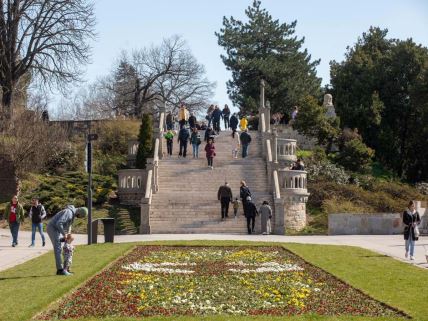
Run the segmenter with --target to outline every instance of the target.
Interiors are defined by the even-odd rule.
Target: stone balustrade
[[[295,139],[291,139],[281,138],[277,138],[277,156],[278,160],[281,160],[289,162],[295,162],[297,159],[296,153],[297,151],[297,142]]]
[[[137,169],[127,169],[118,171],[119,181],[118,189],[118,193],[121,203],[122,204],[135,205],[139,205],[141,199],[145,193],[145,184],[147,177],[147,173],[145,170]]]
[[[279,169],[278,172],[279,185],[283,195],[288,201],[306,203],[309,195],[307,191],[307,171],[302,171],[283,169]]]

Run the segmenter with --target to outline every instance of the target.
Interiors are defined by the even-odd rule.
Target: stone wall
[[[302,230],[306,225],[307,224],[306,213],[306,204],[304,203],[291,203],[285,202],[284,206],[285,222],[285,228],[288,229],[298,231]]]
[[[15,175],[15,170],[12,162],[7,155],[0,155],[0,203],[10,201],[11,197],[18,192],[18,181]]]
[[[338,214],[328,214],[328,231],[329,235],[383,235],[400,234],[403,232],[402,217],[402,213],[379,213],[371,214],[361,213],[357,214],[347,213],[342,213]]]

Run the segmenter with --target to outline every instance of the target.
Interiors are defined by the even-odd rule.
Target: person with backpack
[[[246,184],[247,183],[243,180],[241,181],[240,192],[240,196],[243,207],[244,212],[245,214],[245,209],[247,197],[249,196],[251,197],[252,195],[250,190]]]
[[[240,140],[242,148],[242,158],[244,158],[248,156],[248,148],[250,144],[252,139],[250,134],[248,132],[246,128],[240,135]]]
[[[73,205],[67,205],[66,208],[56,214],[50,221],[47,225],[47,232],[53,246],[54,252],[57,271],[56,274],[59,275],[66,275],[64,276],[72,275],[66,270],[64,270],[62,260],[61,254],[62,250],[61,245],[61,241],[65,241],[67,235],[71,233],[71,227],[74,222],[75,218],[85,218],[89,210],[85,207],[80,207],[76,209]]]
[[[46,213],[45,209],[43,205],[39,203],[39,198],[37,197],[33,197],[32,200],[32,205],[29,212],[29,218],[31,219],[32,223],[32,234],[31,243],[29,247],[34,247],[35,245],[35,239],[36,229],[38,229],[41,236],[42,241],[42,245],[44,248],[45,244],[45,236],[43,232],[43,225],[42,220],[46,217]]]
[[[192,133],[190,137],[190,142],[192,146],[193,156],[193,158],[199,158],[199,147],[201,143],[201,139],[197,129],[195,128],[193,128]]]
[[[419,213],[416,211],[414,202],[410,200],[407,210],[403,214],[404,235],[405,243],[405,258],[408,258],[410,253],[410,260],[415,260],[414,253],[415,242],[419,239],[419,232],[418,225],[420,224],[421,220]]]
[[[216,155],[215,150],[213,139],[210,138],[209,137],[208,142],[205,147],[206,156],[208,164],[208,168],[209,166],[212,170],[213,168],[213,160]]]
[[[222,111],[223,119],[224,121],[224,125],[226,130],[228,129],[230,124],[229,124],[230,110],[227,104],[225,104],[224,109]]]
[[[179,146],[179,157],[181,157],[181,156],[185,158],[187,153],[187,147],[188,141],[190,136],[188,130],[184,127],[182,127],[179,132],[178,138]]]
[[[230,122],[230,127],[232,130],[232,137],[235,138],[235,133],[236,133],[239,122],[238,118],[236,114],[235,112],[230,118],[229,124]]]
[[[255,229],[255,219],[258,214],[258,213],[257,209],[250,196],[247,196],[246,200],[246,204],[244,207],[244,214],[247,220],[247,224],[248,234],[250,234],[254,233]]]
[[[7,204],[5,210],[3,220],[7,221],[9,225],[12,237],[12,247],[18,246],[18,235],[20,224],[24,222],[24,210],[22,205],[18,201],[18,196],[14,195],[11,200],[11,202]]]

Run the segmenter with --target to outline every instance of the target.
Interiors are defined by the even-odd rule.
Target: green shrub
[[[150,114],[143,114],[138,138],[139,142],[138,151],[136,157],[136,167],[140,169],[146,169],[147,159],[153,157],[153,127],[152,118]]]
[[[345,142],[342,150],[337,158],[337,162],[345,168],[352,171],[364,173],[369,171],[372,163],[372,159],[374,155],[374,151],[363,143],[360,139],[353,139]]]

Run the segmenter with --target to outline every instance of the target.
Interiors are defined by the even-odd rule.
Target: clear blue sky
[[[86,79],[90,81],[108,73],[121,50],[138,48],[160,43],[161,39],[176,34],[182,35],[200,63],[205,65],[209,80],[217,82],[214,101],[220,104],[230,103],[226,91],[226,82],[230,76],[220,59],[221,50],[213,33],[221,28],[223,16],[233,16],[239,19],[245,19],[244,11],[252,0],[121,0],[96,0],[96,11],[98,39],[93,44],[93,54],[92,63],[87,68]],[[332,0],[319,1],[313,0],[298,1],[282,0],[262,0],[262,6],[270,12],[274,18],[284,22],[298,21],[296,30],[299,37],[305,36],[305,46],[315,60],[320,58],[321,62],[317,70],[325,85],[329,82],[329,61],[334,60],[342,61],[347,46],[352,46],[360,35],[367,30],[371,25],[389,29],[389,36],[400,39],[413,38],[415,42],[428,46],[428,0],[362,0],[358,1]]]

